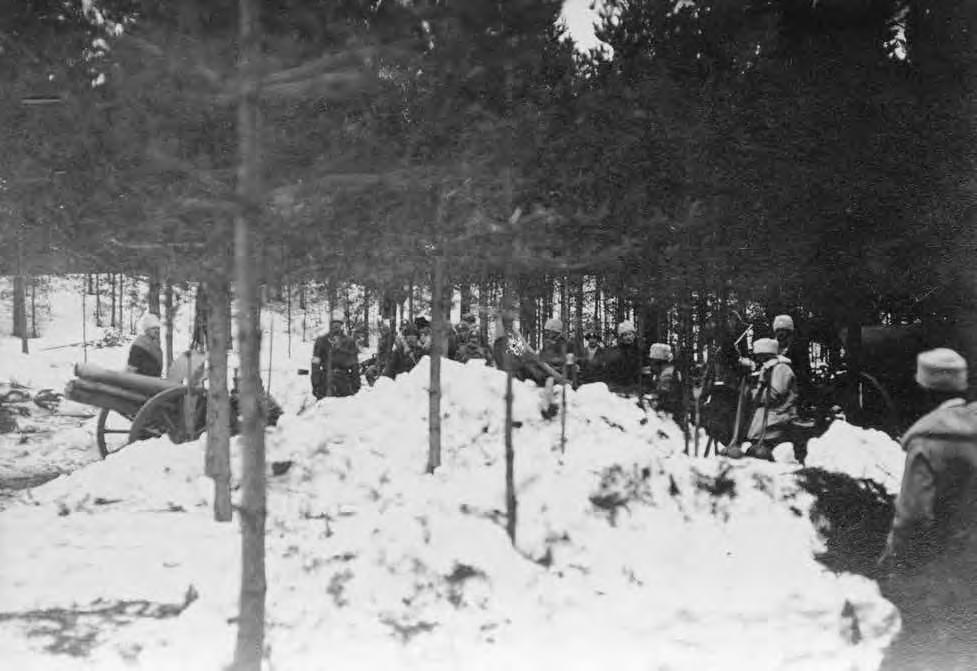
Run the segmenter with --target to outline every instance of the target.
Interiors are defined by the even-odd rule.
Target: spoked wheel
[[[867,373],[860,372],[852,385],[852,380],[846,380],[844,394],[846,401],[844,409],[847,415],[857,423],[891,433],[897,432],[899,421],[895,405],[889,393],[879,380]]]
[[[193,420],[189,428],[184,418],[187,387],[175,387],[159,393],[147,401],[133,419],[129,434],[129,443],[167,435],[173,443],[187,442],[201,436],[205,425],[199,420],[202,397],[195,395],[196,404],[190,410]]]
[[[97,440],[100,456],[104,459],[110,454],[116,452],[130,443],[129,437],[132,423],[131,418],[111,409],[103,408],[98,416],[97,427]]]

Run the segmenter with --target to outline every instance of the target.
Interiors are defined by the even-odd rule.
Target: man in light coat
[[[746,453],[757,458],[773,460],[773,449],[778,444],[792,439],[792,427],[797,417],[797,382],[789,359],[779,353],[779,345],[776,339],[762,338],[754,341],[753,350],[759,366],[756,385],[752,394],[755,409],[746,436],[751,445]]]
[[[888,597],[900,608],[903,624],[900,636],[887,653],[882,669],[934,669],[954,671],[977,668],[977,404],[966,404],[967,365],[963,357],[951,349],[941,348],[920,353],[917,358],[916,383],[923,389],[932,410],[909,428],[900,441],[906,453],[906,464],[890,532],[880,561]]]

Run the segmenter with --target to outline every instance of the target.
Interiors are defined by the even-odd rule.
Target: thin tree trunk
[[[570,316],[570,303],[568,291],[568,287],[569,283],[566,275],[562,275],[560,282],[560,316],[565,328],[569,328]]]
[[[148,310],[151,314],[161,315],[160,302],[162,289],[161,280],[157,272],[154,271],[149,281],[149,286],[147,298]],[[169,281],[167,280],[167,290],[169,290]]]
[[[415,318],[414,291],[414,285],[413,280],[409,283],[408,290],[408,319],[412,324]]]
[[[96,272],[95,277],[95,287],[96,307],[95,312],[96,324],[97,328],[102,326],[101,301],[101,289],[100,282],[101,274]]]
[[[481,337],[482,343],[489,344],[488,335],[488,329],[489,323],[487,311],[487,306],[491,305],[489,296],[491,292],[490,283],[487,279],[483,279],[478,288],[478,300],[481,308],[479,318],[479,332]]]
[[[460,297],[459,299],[460,315],[463,316],[471,311],[472,295],[471,285],[467,282],[462,282],[460,286]]]
[[[110,273],[111,310],[110,325],[113,329],[117,327],[117,296],[116,291],[117,277],[115,273]]]
[[[517,503],[514,479],[513,415],[513,378],[511,366],[506,366],[505,424],[505,455],[506,459],[505,480],[506,514],[506,530],[511,542],[515,547],[516,539],[517,517]]]
[[[36,338],[38,337],[36,317],[36,278],[30,278],[30,287],[31,333],[31,337]]]
[[[23,272],[22,231],[18,233],[17,246],[16,274],[14,278],[13,313],[13,334],[21,339],[22,353],[29,354],[26,312],[25,278]]]
[[[594,315],[595,327],[598,336],[603,342],[604,338],[604,325],[606,322],[603,318],[603,301],[601,300],[602,284],[602,278],[600,274],[595,277],[594,306]]]
[[[229,316],[230,292],[226,276],[214,276],[208,282],[206,294],[208,301],[208,323],[207,334],[208,372],[207,431],[205,469],[206,475],[214,480],[214,520],[221,522],[231,521],[232,516],[230,485],[231,476],[229,447],[231,420],[228,387],[227,344],[230,331]]]
[[[291,358],[292,352],[292,287],[290,283],[286,283],[285,287],[286,299],[287,340],[287,354],[289,358]]]
[[[260,54],[257,0],[239,0],[240,16],[240,52],[239,57],[240,95],[238,107],[238,134],[240,157],[237,185],[237,199],[243,206],[235,219],[235,275],[239,305],[238,316],[238,335],[241,365],[240,404],[242,419],[243,461],[242,502],[240,512],[242,531],[242,560],[240,606],[234,664],[235,671],[260,671],[263,656],[266,585],[265,556],[265,532],[266,510],[264,420],[260,374],[260,325],[257,311],[258,291],[251,231],[258,227],[257,210],[260,202],[258,105],[257,100],[258,77],[256,70]]]
[[[173,337],[174,315],[173,287],[171,282],[168,279],[165,283],[165,290],[164,343],[164,354],[165,366],[164,370],[167,375],[173,361]]]
[[[584,276],[580,276],[575,283],[575,315],[576,351],[578,354],[582,352],[583,344],[583,339],[584,321],[583,317],[584,311]]]
[[[434,261],[434,275],[432,287],[431,319],[432,339],[430,362],[429,397],[429,449],[427,467],[427,473],[432,473],[441,465],[441,382],[440,378],[441,360],[445,342],[445,321],[443,313],[444,259],[439,255]]]
[[[85,292],[90,295],[94,293],[94,289],[93,278],[91,273],[86,273],[85,280]]]

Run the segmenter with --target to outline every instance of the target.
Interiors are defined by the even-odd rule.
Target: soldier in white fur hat
[[[159,317],[152,313],[145,313],[139,321],[139,334],[130,348],[127,361],[127,371],[139,374],[158,378],[162,375],[163,365],[163,355],[160,342],[161,323]]]
[[[760,338],[753,342],[753,351],[759,365],[757,384],[752,393],[755,410],[745,438],[752,444],[747,454],[758,458],[772,460],[773,448],[778,444],[791,439],[791,428],[797,416],[797,384],[789,359],[779,353],[780,346],[777,340],[769,338]]]
[[[888,653],[883,668],[963,669],[973,668],[977,630],[977,404],[967,404],[967,362],[952,349],[940,348],[918,354],[915,382],[923,389],[932,410],[911,426],[900,441],[906,453],[906,464],[886,548],[879,563],[887,575],[888,596],[902,611],[903,632]]]

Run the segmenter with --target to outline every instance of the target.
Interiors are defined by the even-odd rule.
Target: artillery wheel
[[[103,408],[98,416],[97,425],[97,443],[100,455],[104,459],[110,454],[118,451],[130,443],[129,436],[132,422],[131,418],[111,409]]]
[[[198,402],[194,411],[195,416],[192,427],[188,430],[184,417],[184,403],[188,388],[180,386],[164,390],[149,399],[137,413],[133,419],[129,435],[129,443],[167,435],[173,443],[177,444],[193,440],[201,435],[205,427],[201,410],[203,397],[198,397]]]

